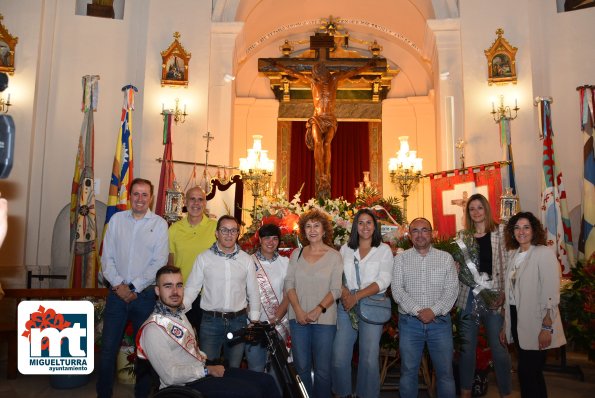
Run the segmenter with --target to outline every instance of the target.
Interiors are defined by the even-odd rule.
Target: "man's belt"
[[[213,311],[203,310],[203,314],[205,314],[211,316],[215,318],[229,319],[233,319],[239,316],[244,315],[247,313],[246,308],[236,312],[223,312]]]

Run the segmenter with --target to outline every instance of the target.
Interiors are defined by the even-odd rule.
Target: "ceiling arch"
[[[382,56],[386,57],[391,65],[398,65],[402,72],[394,80],[389,97],[401,97],[427,95],[433,88],[434,76],[437,72],[434,35],[427,25],[427,19],[458,17],[458,0],[393,0],[389,2],[381,0],[358,1],[352,0],[303,0],[298,3],[288,0],[218,0],[213,3],[213,21],[240,21],[244,23],[244,28],[236,40],[234,72],[236,76],[236,95],[240,97],[273,98],[267,79],[257,73],[257,58],[280,57],[279,46],[286,40],[305,43],[296,45],[296,49],[308,47],[307,40],[319,27],[321,18],[332,16],[337,19],[355,40],[350,41],[350,47],[367,50],[367,45],[360,41],[369,42],[376,40],[383,47]]]

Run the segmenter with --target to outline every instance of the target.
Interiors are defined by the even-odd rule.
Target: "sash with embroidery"
[[[256,256],[252,255],[255,262],[256,270],[256,276],[259,288],[261,300],[261,305],[269,319],[274,318],[277,310],[280,304],[264,268]],[[281,319],[276,322],[275,327],[276,331],[280,334],[286,344],[288,343],[289,333],[289,322],[286,315]]]
[[[172,319],[161,314],[153,313],[141,327],[137,335],[137,355],[143,359],[148,359],[140,344],[140,337],[144,327],[151,323],[154,323],[163,329],[170,338],[179,345],[187,352],[201,362],[205,362],[206,358],[200,350],[194,336],[183,324],[176,322]]]

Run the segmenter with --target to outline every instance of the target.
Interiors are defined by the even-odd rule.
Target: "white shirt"
[[[168,247],[168,227],[166,221],[149,210],[142,219],[135,219],[130,210],[114,214],[110,220],[103,243],[102,268],[103,275],[112,286],[116,286],[124,282],[133,284],[138,292],[155,283],[155,276],[158,269],[167,264],[169,252]]]
[[[249,320],[258,321],[260,317],[260,295],[253,260],[248,254],[240,250],[232,259],[214,253],[210,248],[197,256],[190,274],[185,285],[185,291],[184,304],[186,311],[190,309],[199,292],[204,288],[201,301],[201,308],[208,311],[229,312],[236,312],[246,308],[249,303]]]
[[[200,361],[185,350],[170,337],[161,327],[154,323],[148,323],[142,330],[139,341],[142,348],[153,367],[159,376],[161,384],[160,388],[164,388],[171,385],[183,385],[197,380],[204,377],[204,373],[205,363]],[[189,332],[194,336],[193,329],[186,316],[182,314],[182,320],[174,319],[175,322],[182,323]]]
[[[382,243],[377,247],[372,247],[369,253],[361,260],[359,248],[355,251],[347,246],[347,243],[341,247],[340,253],[343,259],[344,271],[348,290],[363,289],[375,281],[379,287],[379,293],[384,293],[392,281],[393,269],[393,256],[390,248],[386,243]],[[354,258],[360,262],[358,263],[361,287],[358,287],[354,262]]]
[[[288,258],[279,255],[272,263],[267,260],[258,259],[265,271],[272,288],[280,304],[284,296],[283,292],[284,282],[287,272],[289,260]],[[264,309],[261,309],[260,321],[269,321],[268,317]]]

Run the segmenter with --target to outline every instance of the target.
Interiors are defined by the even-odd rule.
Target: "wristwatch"
[[[325,308],[322,304],[318,304],[317,307],[320,307],[323,314],[326,313],[327,308]]]
[[[131,290],[129,291],[136,292],[136,290],[135,286],[131,283],[130,284],[129,282],[128,287]]]

